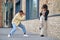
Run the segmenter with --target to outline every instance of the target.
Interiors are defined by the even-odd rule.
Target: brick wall
[[[39,0],[39,12],[41,12],[41,8],[43,4],[46,4],[46,0]]]
[[[2,27],[2,1],[0,1],[0,27]]]
[[[40,12],[41,10],[41,8],[43,4],[47,4],[48,6],[49,12],[50,10],[50,14],[55,14],[60,13],[60,0],[40,0],[39,5],[40,3],[39,8]]]
[[[48,21],[47,26],[48,24],[47,29],[47,36],[50,37],[54,37],[60,39],[60,16],[56,16],[58,17],[48,17]],[[27,32],[30,32],[36,34],[40,34],[39,28],[40,24],[40,21],[37,19],[33,20],[22,21],[22,23],[26,28]]]
[[[48,31],[48,36],[53,37],[59,38],[60,40],[60,16],[55,16],[57,17],[49,17],[48,20],[48,26],[47,33]]]

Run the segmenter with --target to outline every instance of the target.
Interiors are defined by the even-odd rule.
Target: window
[[[39,14],[39,8],[38,10],[39,7],[38,3],[39,5],[39,0],[26,0],[26,19],[34,19],[38,18]]]
[[[16,0],[16,8],[15,13],[18,13],[21,9],[21,0]]]

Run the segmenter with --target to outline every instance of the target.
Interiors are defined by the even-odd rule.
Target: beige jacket
[[[12,21],[12,25],[14,23],[17,27],[21,22],[23,20],[25,20],[25,16],[24,14],[21,18],[20,13],[17,13],[14,17]]]

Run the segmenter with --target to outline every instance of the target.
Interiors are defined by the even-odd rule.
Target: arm
[[[43,13],[40,13],[40,17],[42,14]]]
[[[20,20],[23,21],[25,20],[25,16],[24,14],[21,18],[20,16]]]
[[[48,16],[49,12],[49,10],[47,10],[45,15]]]

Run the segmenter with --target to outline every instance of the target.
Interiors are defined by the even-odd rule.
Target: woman
[[[49,12],[48,7],[45,3],[42,7],[42,10],[40,14],[40,34],[42,38],[43,36],[44,38],[45,34],[47,34],[47,21]]]

